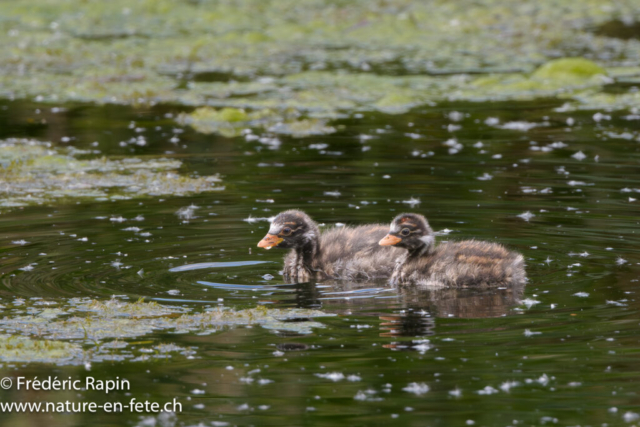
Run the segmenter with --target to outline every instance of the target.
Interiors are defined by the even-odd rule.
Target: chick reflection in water
[[[412,287],[402,287],[398,289],[404,307],[411,307],[401,312],[379,316],[380,322],[380,337],[413,337],[419,339],[410,341],[400,341],[383,344],[383,347],[395,350],[409,351],[413,350],[423,352],[427,346],[419,338],[436,334],[438,318],[492,318],[505,316],[511,313],[514,308],[521,303],[525,288],[524,283],[518,283],[511,286],[492,289],[477,289],[443,288],[425,290]]]

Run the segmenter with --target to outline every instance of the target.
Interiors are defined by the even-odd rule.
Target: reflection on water
[[[164,116],[180,109],[168,106],[139,109],[69,105],[67,111],[51,115],[48,125],[30,126],[28,120],[40,103],[2,101],[0,138],[28,137],[100,152],[96,156],[174,157],[184,163],[179,173],[207,176],[221,174],[225,191],[188,196],[145,197],[103,202],[72,198],[61,204],[3,208],[0,214],[0,294],[3,317],[25,316],[25,322],[50,322],[77,297],[152,301],[197,315],[225,308],[317,309],[336,316],[308,319],[303,316],[271,319],[268,330],[251,321],[191,332],[179,328],[145,329],[138,337],[102,342],[89,372],[99,378],[122,377],[132,381],[131,396],[162,401],[178,396],[185,408],[174,419],[113,413],[96,421],[79,414],[46,422],[52,425],[192,425],[214,421],[232,425],[373,424],[422,425],[428,416],[433,425],[521,425],[540,425],[558,420],[557,425],[618,425],[635,416],[640,387],[629,379],[637,376],[638,332],[638,217],[640,121],[628,112],[606,112],[607,119],[590,112],[563,112],[560,102],[459,104],[417,109],[402,115],[365,114],[337,120],[341,130],[333,135],[295,139],[282,137],[280,146],[269,149],[257,140],[204,136],[184,128],[177,144],[169,139],[176,124]],[[254,243],[268,230],[266,219],[287,208],[302,208],[321,224],[387,223],[402,210],[426,214],[441,241],[474,238],[499,242],[525,255],[529,280],[526,287],[487,290],[457,289],[412,290],[391,288],[383,281],[356,283],[333,281],[284,285],[279,274],[285,251],[257,251]],[[11,375],[86,376],[86,368],[0,362]],[[0,392],[0,401],[39,398],[13,390]],[[145,128],[147,145],[119,144],[137,136],[135,128]],[[12,424],[41,422],[36,415],[19,414]],[[126,352],[144,355],[151,348],[158,357],[121,360]],[[107,397],[123,401],[131,397],[116,393]],[[81,391],[83,399],[106,399]],[[153,324],[172,321],[161,316]]]
[[[428,312],[422,310],[418,312],[411,310],[403,310],[401,313],[379,316],[382,323],[380,323],[381,337],[420,337],[435,334],[435,322]],[[390,343],[395,347],[398,343]],[[411,348],[410,346],[405,348]]]
[[[410,289],[403,290],[403,302],[410,307],[426,309],[433,313],[437,317],[474,318],[496,317],[505,316],[513,312],[513,308],[520,304],[525,290],[524,283],[514,286],[489,290],[457,289],[414,290]]]
[[[234,267],[255,265],[260,264],[267,262],[268,261],[242,261],[238,262],[212,262],[189,264],[168,269],[171,272],[176,272],[196,270],[200,269],[215,268]]]

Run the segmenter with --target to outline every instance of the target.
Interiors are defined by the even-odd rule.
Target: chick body
[[[395,260],[403,251],[395,248],[391,251],[376,244],[387,232],[388,227],[381,224],[373,224],[351,227],[333,227],[320,232],[315,222],[304,212],[297,210],[289,210],[281,213],[273,220],[268,234],[259,245],[264,247],[291,248],[290,252],[285,256],[282,274],[285,280],[291,282],[304,282],[314,279],[318,280],[329,279],[356,280],[386,279],[390,277],[395,267]],[[266,241],[270,243],[261,244]]]
[[[508,250],[500,244],[473,240],[455,242],[447,242],[437,245],[434,250],[421,256],[411,256],[408,252],[398,259],[389,283],[396,285],[401,284],[413,284],[426,287],[493,287],[506,286],[524,282],[525,278],[524,261],[522,255]]]
[[[405,253],[398,257],[390,281],[394,285],[410,284],[428,288],[441,287],[469,287],[484,288],[504,286],[524,283],[526,279],[524,258],[521,254],[507,249],[501,244],[491,242],[472,240],[453,242],[446,242],[436,245],[435,236],[426,219],[420,214],[400,214],[392,221],[389,234],[380,241],[380,245],[390,245],[404,249]]]

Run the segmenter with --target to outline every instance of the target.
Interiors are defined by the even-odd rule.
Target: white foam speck
[[[362,391],[358,391],[356,395],[354,396],[354,400],[362,401],[366,401],[367,399],[367,395]]]
[[[571,157],[576,159],[580,161],[581,161],[588,157],[581,151],[577,151],[579,152],[574,153]]]
[[[489,395],[493,394],[498,393],[498,390],[490,386],[486,386],[485,388],[480,390],[476,391],[477,394],[482,395]]]
[[[531,129],[539,126],[539,124],[529,122],[521,121],[514,121],[512,122],[508,122],[501,126],[498,126],[502,129],[511,130],[519,130],[525,132]]]
[[[529,222],[531,218],[535,217],[535,214],[534,214],[529,211],[528,211],[521,214],[517,215],[517,217],[521,218],[526,221]]]
[[[263,221],[272,222],[275,217],[252,217],[250,214],[249,217],[242,220],[244,221],[251,224],[256,222]]]
[[[522,304],[526,305],[528,309],[535,305],[540,303],[540,301],[534,300],[529,298],[525,298],[527,299],[522,300]]]
[[[417,395],[421,395],[426,393],[430,390],[429,386],[424,383],[418,383],[414,382],[409,384],[401,390],[406,391]]]
[[[416,198],[412,197],[408,200],[406,200],[402,201],[402,203],[410,205],[411,208],[420,205],[421,202],[419,198]]]
[[[339,381],[345,378],[344,374],[339,372],[333,372],[329,373],[318,373],[314,375],[320,378],[328,379],[335,382]]]
[[[450,395],[458,398],[462,396],[462,391],[459,389],[453,389],[455,390],[451,390],[448,392],[449,394]]]
[[[520,383],[516,381],[506,381],[500,385],[500,389],[503,391],[508,393],[509,392],[511,388],[517,387]]]
[[[188,221],[197,217],[195,215],[195,210],[199,209],[199,207],[192,204],[192,205],[185,207],[179,209],[175,214],[181,219],[185,221]]]

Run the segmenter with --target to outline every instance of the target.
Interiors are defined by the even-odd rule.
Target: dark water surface
[[[62,399],[98,402],[140,400],[164,402],[177,398],[184,405],[180,414],[3,414],[3,424],[15,426],[156,425],[421,425],[443,426],[466,425],[632,425],[640,415],[640,304],[637,300],[640,276],[640,118],[625,111],[594,117],[595,111],[563,113],[558,101],[522,103],[450,104],[394,115],[367,113],[336,121],[343,128],[333,135],[294,139],[280,137],[280,146],[200,134],[186,127],[176,143],[170,141],[177,124],[165,114],[181,112],[181,108],[66,105],[67,111],[50,114],[51,105],[19,101],[0,101],[0,138],[27,137],[101,152],[97,156],[151,156],[180,159],[184,175],[221,175],[225,190],[186,197],[160,197],[101,202],[82,200],[60,204],[4,209],[0,215],[0,304],[11,306],[16,300],[62,302],[78,296],[104,300],[116,295],[200,310],[220,304],[239,309],[263,305],[279,308],[316,308],[335,316],[314,319],[324,325],[307,334],[248,326],[228,327],[207,335],[168,330],[124,340],[132,349],[141,343],[171,343],[192,351],[144,361],[102,361],[86,366],[4,363],[3,376],[127,378],[131,384],[130,392],[44,392],[0,391],[0,401]],[[283,284],[278,274],[284,252],[259,250],[255,245],[268,229],[268,218],[287,208],[302,208],[321,224],[387,222],[402,210],[425,214],[441,240],[474,238],[498,241],[525,254],[529,281],[525,289],[400,291],[386,287],[384,282]],[[147,145],[119,144],[137,135],[130,122],[143,129]],[[190,217],[176,215],[178,209],[197,205]]]

